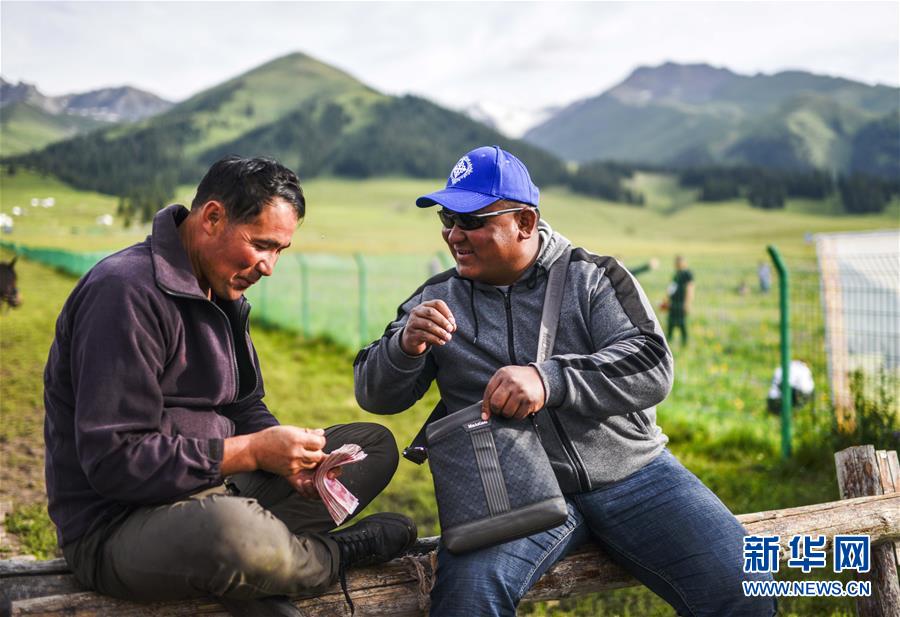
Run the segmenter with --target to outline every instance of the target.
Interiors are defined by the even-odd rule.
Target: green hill
[[[657,67],[641,67],[620,84],[601,95],[572,104],[526,134],[525,139],[564,158],[581,162],[606,159],[666,165],[703,165],[715,162],[766,166],[784,169],[821,168],[840,172],[857,171],[881,175],[900,175],[900,166],[888,164],[900,136],[889,120],[900,111],[900,89],[883,86],[870,86],[853,81],[796,71],[767,75],[746,76],[706,65],[681,65],[670,63]],[[864,126],[868,132],[860,144],[856,138]]]
[[[0,107],[0,156],[9,156],[40,149],[48,144],[109,124],[89,117],[69,114],[51,114],[37,106],[27,102],[20,102]]]
[[[159,115],[136,124],[121,125],[54,144],[41,151],[19,158],[21,163],[52,173],[73,186],[126,196],[139,189],[158,201],[169,197],[178,184],[195,183],[211,162],[225,154],[274,156],[307,177],[323,174],[357,177],[392,174],[419,177],[443,177],[460,154],[476,146],[495,143],[513,150],[535,171],[536,181],[544,184],[563,180],[566,171],[558,159],[534,146],[511,140],[471,119],[416,97],[393,97],[378,92],[344,72],[299,52],[270,62],[201,93]]]

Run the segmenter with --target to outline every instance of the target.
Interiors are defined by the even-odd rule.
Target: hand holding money
[[[316,469],[302,472],[305,477],[299,481],[295,481],[295,485],[300,493],[308,497],[312,487],[322,500],[335,523],[339,526],[351,514],[355,511],[359,504],[358,500],[338,479],[343,465],[354,463],[366,458],[366,454],[358,444],[346,444],[328,454],[320,463]],[[309,481],[311,475],[311,488]]]
[[[315,484],[315,477],[316,469],[302,471],[287,477],[287,479],[302,496],[309,499],[321,499]],[[339,478],[342,473],[342,467],[335,467],[330,470],[328,476],[334,478]]]

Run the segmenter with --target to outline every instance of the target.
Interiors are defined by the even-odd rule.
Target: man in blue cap
[[[614,259],[574,248],[570,253],[554,352],[548,360],[534,363],[548,270],[570,245],[539,216],[539,192],[521,161],[496,146],[473,149],[455,164],[444,189],[417,199],[418,207],[438,206],[443,235],[457,267],[430,278],[405,301],[381,338],[360,351],[355,362],[356,398],[363,408],[376,413],[396,413],[411,407],[436,379],[444,407],[452,412],[481,401],[485,420],[492,414],[523,420],[531,414],[567,501],[569,516],[563,525],[528,537],[459,556],[440,548],[437,580],[431,595],[431,615],[513,615],[520,600],[541,575],[573,548],[591,537],[633,575],[685,615],[719,617],[731,615],[774,615],[772,599],[744,597],[741,581],[769,577],[742,573],[744,529],[726,507],[664,447],[668,439],[655,422],[655,406],[666,397],[672,385],[672,356],[651,306],[636,280]]]

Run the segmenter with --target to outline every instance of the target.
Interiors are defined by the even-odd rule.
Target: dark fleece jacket
[[[60,546],[64,546],[99,525],[137,506],[170,502],[223,482],[220,472],[224,438],[249,433],[278,424],[262,402],[263,388],[257,357],[248,333],[249,304],[243,297],[237,301],[209,300],[200,289],[176,228],[189,212],[181,205],[171,205],[155,215],[151,237],[104,259],[81,279],[62,308],[44,375],[46,476],[50,515],[57,527]]]

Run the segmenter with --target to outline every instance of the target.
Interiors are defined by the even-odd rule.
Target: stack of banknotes
[[[329,477],[328,472],[333,469],[344,465],[358,462],[367,456],[360,446],[355,444],[346,444],[331,452],[317,467],[314,479],[316,489],[335,523],[339,525],[343,523],[349,515],[355,511],[359,504],[358,500],[338,479]]]

